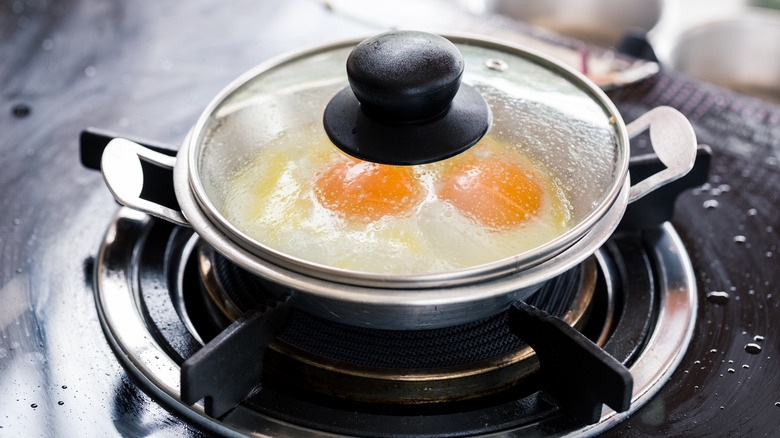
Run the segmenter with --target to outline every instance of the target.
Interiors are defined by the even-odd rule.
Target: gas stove
[[[277,317],[267,307],[283,306],[258,278],[227,261],[187,229],[170,225],[123,208],[112,222],[95,263],[97,300],[102,324],[119,359],[138,383],[167,407],[210,430],[226,435],[317,436],[324,433],[352,436],[484,436],[496,434],[592,434],[607,429],[631,413],[600,409],[593,420],[573,421],[571,417],[591,407],[576,397],[548,400],[538,388],[546,383],[536,375],[540,368],[558,380],[573,379],[565,391],[575,393],[577,381],[594,380],[607,387],[610,381],[586,369],[587,355],[570,357],[552,348],[557,360],[580,361],[559,371],[512,334],[511,310],[479,321],[441,329],[393,331],[360,328],[324,320],[295,310],[265,349],[261,362],[251,354],[253,344],[259,344]],[[549,282],[527,302],[573,326],[630,369],[634,380],[631,403],[638,408],[659,390],[681,359],[694,329],[697,291],[690,262],[674,229],[668,224],[641,232],[621,232],[586,262]],[[254,394],[225,405],[225,393],[236,381],[225,361],[248,361],[237,367],[247,374],[260,370],[264,373]],[[218,356],[216,364],[204,363],[198,353],[210,349]],[[208,371],[193,371],[201,380],[187,381],[181,373],[198,367]],[[263,308],[265,321],[245,316],[255,308]],[[212,398],[205,405],[192,403],[206,396]],[[253,324],[247,335],[233,334]],[[557,342],[541,333],[543,343]],[[562,403],[573,403],[576,409],[561,408]],[[518,335],[535,338],[520,328]],[[237,335],[246,338],[230,346]]]
[[[311,44],[378,32],[376,25],[317,2],[234,2],[229,6],[198,2],[181,11],[168,3],[103,4],[89,1],[44,4],[18,1],[0,9],[3,113],[0,117],[3,156],[0,167],[0,436],[197,436],[254,434],[258,436],[479,436],[572,435],[671,436],[675,435],[770,436],[780,427],[780,399],[775,389],[780,307],[776,298],[780,168],[780,107],[665,70],[650,78],[609,92],[627,122],[656,106],[669,105],[683,112],[693,124],[711,168],[671,204],[649,203],[628,213],[624,225],[594,257],[540,290],[528,303],[566,321],[622,363],[633,375],[631,407],[621,413],[605,407],[594,425],[574,420],[560,397],[550,396],[538,374],[545,368],[507,328],[508,313],[443,332],[380,334],[336,325],[293,310],[266,353],[261,388],[215,419],[205,401],[182,402],[181,365],[234,324],[249,307],[284,308],[284,301],[257,302],[255,279],[215,254],[189,231],[116,206],[98,175],[79,164],[79,134],[89,125],[176,145],[210,98],[231,79],[268,57]],[[631,143],[636,157],[650,152],[645,136]],[[660,224],[647,219],[666,205]],[[308,375],[317,387],[301,380]]]

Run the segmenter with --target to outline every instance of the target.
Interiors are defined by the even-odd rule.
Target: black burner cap
[[[465,67],[462,55],[450,41],[437,35],[414,31],[395,31],[385,33],[366,39],[356,46],[347,60],[347,70],[350,86],[336,94],[326,107],[323,119],[325,130],[333,143],[346,153],[360,159],[384,164],[401,165],[421,164],[438,161],[456,155],[474,145],[487,132],[490,116],[487,104],[476,90],[460,81]]]

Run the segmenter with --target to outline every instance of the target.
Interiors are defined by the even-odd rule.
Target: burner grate
[[[320,318],[300,310],[295,310],[287,325],[278,336],[279,340],[315,355],[360,366],[394,369],[429,369],[465,365],[479,362],[504,355],[523,347],[524,343],[511,333],[507,324],[508,311],[480,320],[450,327],[424,330],[385,330],[351,326]],[[219,301],[229,300],[239,312],[244,313],[273,299],[273,295],[266,291],[261,280],[228,260],[217,252],[206,250],[219,280]],[[528,303],[555,316],[562,317],[574,307],[578,307],[582,285],[582,268],[578,266],[551,280],[529,299]],[[206,286],[214,296],[213,286]]]

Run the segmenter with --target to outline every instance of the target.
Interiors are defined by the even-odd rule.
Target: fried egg
[[[571,204],[557,179],[542,166],[523,156],[519,149],[488,137],[461,155],[440,162],[414,166],[389,166],[361,161],[347,156],[333,146],[323,132],[313,129],[279,135],[240,159],[241,164],[228,175],[219,210],[228,221],[256,241],[288,255],[322,265],[363,272],[412,274],[449,271],[504,259],[536,247],[564,233],[573,217]]]
[[[410,168],[406,167],[385,165],[358,160],[350,157],[339,160],[317,178],[314,185],[314,191],[317,201],[323,206],[350,221],[374,222],[388,216],[398,216],[413,210],[423,199],[423,188],[415,178]]]
[[[471,154],[455,163],[443,176],[441,182],[437,184],[437,195],[443,200],[459,210],[463,214],[468,216],[484,226],[494,230],[507,230],[526,223],[538,214],[545,195],[537,175],[509,157],[493,157],[481,159]]]

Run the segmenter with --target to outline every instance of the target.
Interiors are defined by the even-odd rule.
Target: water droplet
[[[52,50],[54,47],[54,41],[50,39],[45,39],[42,43],[42,49],[48,51]]]
[[[772,251],[767,251],[765,254],[765,255],[767,258],[771,258],[773,255]]]
[[[753,338],[755,342],[760,342],[765,340],[765,337],[761,335],[757,335]]]
[[[708,200],[703,203],[703,207],[706,209],[714,209],[718,207],[719,206],[719,202],[717,200],[711,199],[712,200]]]
[[[728,368],[727,371],[729,373],[733,373],[731,374],[735,373],[735,369],[733,368]]]
[[[84,71],[85,76],[91,78],[95,76],[97,72],[97,69],[93,66],[87,66]]]
[[[67,385],[62,385],[62,389],[67,389],[68,388]]]
[[[751,354],[758,354],[761,352],[762,348],[761,346],[755,343],[748,343],[745,347],[745,351]]]
[[[741,244],[746,242],[746,237],[742,235],[737,235],[733,237],[733,241],[736,243]]]
[[[58,401],[58,405],[64,405],[64,401]]]
[[[717,353],[717,349],[712,349],[708,352],[713,353]]]
[[[14,116],[18,118],[22,118],[28,116],[31,112],[31,108],[27,105],[22,103],[14,106],[11,111],[13,116]]]
[[[744,369],[749,369],[749,365],[747,364],[743,364],[742,367]]]
[[[775,406],[780,407],[780,402],[775,402]]]
[[[748,210],[747,213],[748,216],[754,216],[758,213],[757,210],[758,209],[752,208]]]
[[[720,406],[720,409],[723,410],[726,408],[724,406]]]
[[[35,403],[32,403],[30,406],[34,409],[38,407],[39,406]]]
[[[724,291],[712,291],[707,293],[706,297],[708,301],[716,304],[723,305],[728,304],[730,297],[728,293]]]

